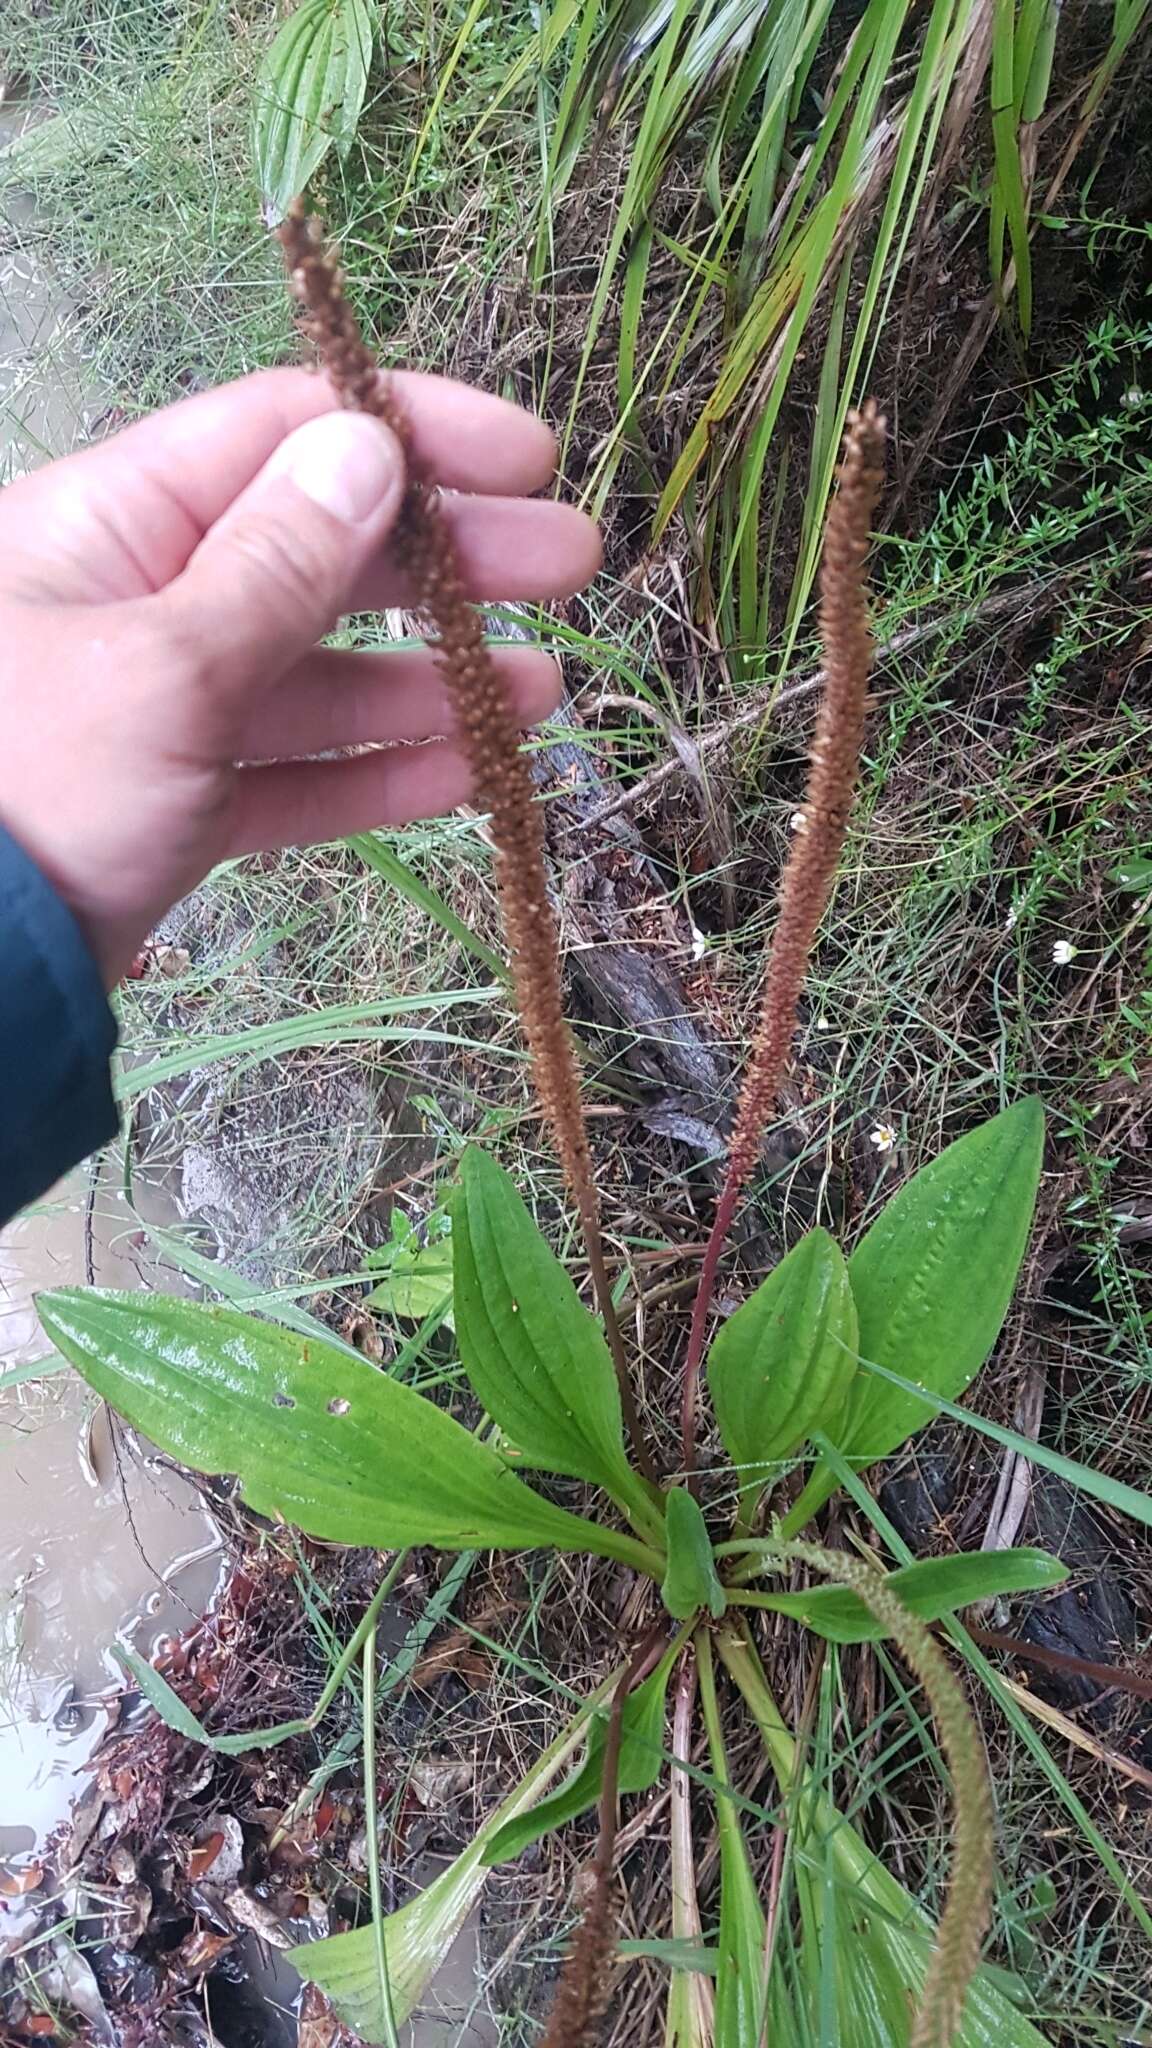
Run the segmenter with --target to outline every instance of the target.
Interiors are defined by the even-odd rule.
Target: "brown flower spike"
[[[602,1757],[598,1839],[595,1855],[589,1872],[587,1901],[558,1983],[541,2048],[594,2048],[610,1997],[617,1936],[617,1922],[612,1883],[618,1829],[619,1771],[623,1732],[623,1716],[629,1693],[641,1670],[651,1661],[652,1638],[636,1653],[614,1689]]]
[[[921,1682],[934,1712],[942,1749],[952,1774],[955,1815],[951,1880],[909,2037],[909,2048],[950,2048],[962,2019],[966,1995],[979,1964],[982,1940],[991,1918],[995,1849],[992,1792],[979,1728],[959,1682],[930,1630],[905,1607],[885,1576],[859,1558],[796,1541],[781,1545],[781,1557],[799,1558],[824,1575],[850,1588],[879,1620]]]
[[[871,401],[848,419],[837,493],[828,513],[822,562],[820,628],[824,654],[824,687],[811,753],[806,798],[780,886],[778,917],[766,968],[759,1024],[745,1071],[730,1144],[725,1178],[701,1269],[684,1372],[682,1419],[683,1467],[690,1480],[694,1472],[699,1372],[718,1262],[745,1183],[757,1160],[764,1127],[772,1112],[796,1026],[797,1008],[811,950],[826,905],[842,848],[853,796],[863,731],[867,682],[872,652],[864,567],[883,474],[885,422]]]
[[[345,299],[343,273],[324,246],[317,227],[298,200],[278,233],[305,329],[345,406],[378,416],[400,440],[409,464],[409,482],[397,538],[398,552],[414,584],[418,605],[434,625],[439,662],[450,695],[457,732],[472,770],[477,801],[490,816],[497,880],[519,1013],[531,1056],[534,1084],[579,1215],[593,1283],[615,1362],[625,1422],[636,1461],[649,1479],[655,1476],[641,1434],[604,1263],[598,1211],[577,1064],[563,1015],[558,936],[547,892],[543,819],[505,685],[488,649],[481,617],[467,599],[453,541],[435,486],[415,467],[408,421]]]

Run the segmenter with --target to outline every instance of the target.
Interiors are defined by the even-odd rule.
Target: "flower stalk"
[[[951,1871],[948,1891],[909,2039],[909,2048],[951,2048],[960,2026],[966,1993],[978,1966],[982,1940],[990,1922],[994,1860],[993,1810],[990,1782],[978,1726],[954,1672],[931,1633],[890,1588],[886,1575],[857,1557],[794,1540],[779,1544],[780,1561],[795,1559],[852,1590],[894,1640],[906,1662],[922,1683],[934,1716],[953,1782],[954,1822]]]
[[[777,921],[766,966],[759,1020],[741,1087],[723,1183],[701,1268],[685,1361],[682,1396],[682,1465],[688,1484],[695,1488],[699,1380],[705,1337],[720,1258],[744,1187],[758,1159],[764,1128],[772,1112],[796,1027],[798,1005],[812,948],[829,896],[845,837],[856,782],[873,645],[867,606],[865,564],[882,478],[886,424],[871,401],[848,419],[837,492],[828,513],[822,562],[820,628],[824,654],[824,687],[812,746],[805,802],[795,817],[790,851],[781,880]]]
[[[655,1469],[641,1429],[607,1271],[577,1062],[563,1014],[558,934],[547,888],[543,817],[508,691],[486,642],[482,617],[468,600],[454,542],[435,484],[420,471],[405,410],[362,335],[345,293],[343,274],[299,199],[278,231],[301,321],[344,405],[378,417],[399,439],[408,465],[408,485],[397,533],[397,553],[414,586],[417,605],[435,628],[434,646],[451,701],[456,730],[473,775],[477,803],[488,813],[495,852],[495,875],[509,951],[517,1007],[531,1059],[533,1081],[579,1218],[593,1287],[616,1369],[623,1418],[634,1458],[645,1477],[655,1483]]]
[[[640,1659],[635,1657],[621,1677],[614,1691],[603,1752],[597,1847],[588,1880],[588,1900],[561,1975],[541,2048],[593,2048],[610,1998],[612,1965],[617,1937],[617,1918],[613,1896],[613,1870],[618,1829],[619,1773],[624,1710]]]

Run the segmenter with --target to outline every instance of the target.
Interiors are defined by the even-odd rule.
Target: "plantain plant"
[[[44,1329],[96,1391],[172,1457],[206,1474],[235,1474],[250,1507],[319,1538],[387,1550],[557,1550],[611,1559],[650,1587],[640,1634],[450,1868],[398,1912],[293,1952],[293,1961],[367,2042],[389,2041],[419,2000],[495,1865],[594,1808],[600,1823],[585,1910],[561,1974],[545,2048],[586,2048],[605,2013],[617,1959],[616,1835],[620,1795],[646,1792],[671,1771],[672,1944],[666,2039],[681,2048],[841,2041],[855,2048],[1035,2048],[1041,2039],[980,1956],[993,1883],[992,1800],[977,1727],[932,1627],[975,1600],[1059,1584],[1064,1567],[1036,1549],[931,1559],[886,1573],[875,1560],[811,1541],[807,1526],[840,1484],[893,1452],[969,1385],[996,1343],[1026,1247],[1041,1167],[1043,1112],[1025,1099],[959,1139],[894,1195],[847,1261],[828,1232],[812,1229],[728,1319],[713,1329],[713,1284],[741,1194],[754,1171],[795,1028],[796,1004],[847,826],[865,710],[870,652],[863,565],[880,478],[883,425],[869,407],[853,419],[825,539],[822,614],[826,674],[806,798],[783,879],[762,1002],[685,1349],[679,1468],[663,1475],[645,1437],[634,1371],[612,1303],[576,1063],[566,1034],[538,808],[501,681],[469,604],[433,484],[413,466],[399,545],[428,617],[491,828],[515,989],[540,1098],[579,1218],[598,1314],[586,1307],[501,1166],[477,1148],[465,1152],[452,1208],[452,1316],[461,1365],[487,1420],[473,1433],[424,1396],[333,1344],[218,1307],[69,1289],[40,1297]],[[955,1810],[949,1889],[935,1925],[832,1800],[774,1699],[756,1631],[763,1612],[835,1644],[890,1638],[933,1710]],[[403,412],[352,322],[336,268],[298,206],[281,233],[309,333],[345,401],[378,413],[408,442]],[[730,1760],[734,1706],[751,1720],[776,1780],[790,1858],[787,1890],[775,1876],[763,1900]],[[694,1878],[699,1807],[688,1795],[698,1706],[719,1843],[720,1901],[714,1940],[700,1941]],[[136,1659],[139,1682],[172,1724],[223,1749],[254,1738],[206,1738],[166,1682]],[[524,1474],[560,1475],[591,1490],[586,1513],[559,1506]],[[705,1388],[720,1450],[705,1467],[699,1453]],[[791,1474],[818,1453],[797,1498]]]
[[[800,1942],[763,1981],[763,1923],[740,1809],[731,1797],[722,1717],[706,1715],[723,1854],[716,2001],[716,2040],[754,2043],[765,2015],[773,2042],[804,2042],[815,2024],[822,1934],[833,1905],[838,1916],[836,2004],[843,2041],[909,2042],[910,2012],[922,1999],[938,1932],[801,1764],[756,1649],[754,1615],[766,1609],[835,1644],[894,1637],[912,1664],[927,1650],[944,1662],[926,1627],[976,1600],[1056,1586],[1064,1567],[1033,1548],[928,1560],[891,1572],[796,1540],[812,1506],[828,1498],[836,1481],[820,1460],[798,1503],[775,1515],[774,1501],[814,1434],[829,1440],[858,1470],[901,1447],[935,1412],[930,1400],[872,1371],[876,1365],[931,1394],[953,1395],[969,1384],[999,1332],[1025,1247],[1041,1164],[1042,1112],[1026,1099],[958,1140],[895,1194],[847,1261],[824,1230],[811,1230],[716,1333],[706,1359],[707,1383],[725,1456],[707,1474],[707,1492],[725,1511],[707,1514],[683,1485],[653,1490],[628,1457],[615,1373],[603,1334],[500,1165],[477,1148],[465,1153],[453,1209],[454,1314],[461,1364],[493,1427],[483,1439],[406,1385],[336,1347],[229,1309],[94,1290],[60,1290],[39,1298],[44,1329],[100,1396],[173,1457],[203,1473],[235,1473],[251,1508],[322,1539],[389,1550],[423,1544],[449,1551],[550,1549],[611,1558],[652,1582],[646,1672],[623,1699],[617,1789],[648,1792],[666,1768],[664,1710],[678,1659],[726,1669],[760,1732],[792,1829]],[[408,2016],[475,1903],[488,1869],[598,1805],[615,1671],[435,1884],[383,1923],[393,2018]],[[294,1951],[293,1960],[368,2043],[388,2038],[370,1925]],[[976,1968],[957,2028],[921,2038],[1022,2048],[1040,2038],[996,1984]],[[557,1506],[521,1475],[530,1471],[576,1478],[595,1491],[587,1515]],[[977,1819],[977,1897],[965,1899],[961,1931],[971,1944],[984,1924],[990,1869],[986,1825]],[[958,1813],[987,1807],[978,1752],[954,1778]],[[921,1670],[942,1725],[967,1709]],[[559,1788],[539,1796],[585,1737],[585,1761]],[[787,1588],[798,1565],[843,1583]],[[860,2015],[877,2009],[885,2031],[862,2033]]]

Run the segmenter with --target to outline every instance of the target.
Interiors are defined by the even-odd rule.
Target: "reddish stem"
[[[881,476],[885,425],[871,403],[849,419],[837,494],[828,512],[821,575],[821,632],[825,650],[825,686],[811,749],[805,801],[781,880],[777,919],[767,963],[759,1021],[742,1082],[728,1154],[727,1171],[701,1269],[684,1368],[682,1412],[682,1465],[687,1486],[696,1494],[696,1441],[699,1382],[706,1332],[719,1260],[743,1187],[755,1168],[765,1125],[771,1115],[796,1029],[799,1000],[819,924],[829,899],[850,813],[864,726],[867,680],[872,648],[863,571]]]

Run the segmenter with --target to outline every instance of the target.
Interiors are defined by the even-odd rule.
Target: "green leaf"
[[[581,1303],[571,1280],[548,1246],[507,1173],[478,1147],[470,1147],[463,1156],[460,1186],[453,1205],[454,1306],[462,1363],[478,1398],[505,1435],[517,1461],[584,1480],[603,1489],[657,1529],[658,1515],[642,1483],[629,1467],[624,1447],[619,1392],[612,1360],[598,1324]]]
[[[715,1619],[722,1616],[726,1608],[726,1596],[717,1572],[710,1537],[699,1505],[687,1488],[675,1487],[668,1492],[666,1505],[667,1568],[662,1587],[662,1597],[667,1611],[677,1620],[687,1620],[706,1607]]]
[[[302,192],[332,146],[345,151],[354,138],[363,108],[373,51],[375,11],[370,0],[304,0],[276,36],[261,65],[257,80],[254,120],[254,149],[266,219],[270,227],[282,221],[293,199]]]
[[[1121,889],[1131,894],[1142,895],[1152,888],[1152,855],[1134,854],[1122,860],[1117,867],[1110,871],[1110,879]]]
[[[718,1964],[719,1951],[693,1939],[678,1939],[645,1938],[634,1940],[622,1940],[617,1945],[616,1954],[622,1959],[647,1959],[662,1963],[669,1968],[706,1976],[715,1976]]]
[[[419,2002],[474,1908],[488,1878],[485,1849],[506,1823],[529,1808],[574,1753],[596,1701],[609,1697],[619,1671],[581,1709],[506,1800],[492,1814],[466,1849],[423,1891],[383,1921],[383,1936],[392,2012],[386,2012],[380,1988],[376,1928],[372,1923],[289,1951],[288,1959],[302,1978],[318,1985],[356,2036],[375,2047],[394,2038],[390,2025],[403,2025]]]
[[[348,843],[365,863],[420,909],[484,966],[496,982],[511,985],[511,975],[506,963],[460,919],[443,897],[420,877],[413,868],[375,833],[352,835]]]
[[[763,2030],[765,1921],[740,1819],[730,1800],[721,1793],[717,1801],[720,1842],[721,1884],[718,1964],[715,1991],[715,2048],[745,2048],[760,2040]]]
[[[365,1298],[365,1304],[383,1309],[388,1315],[418,1323],[438,1313],[442,1322],[452,1327],[453,1270],[451,1244],[445,1240],[422,1244],[414,1240],[390,1247],[386,1273]]]
[[[952,1620],[946,1632],[972,1671],[976,1674],[1019,1741],[1103,1868],[1118,1898],[1139,1929],[1144,1942],[1152,1944],[1152,1917],[1131,1879],[1081,1799],[1055,1761],[1037,1728],[960,1622]],[[874,1527],[895,1555],[913,1561],[904,1543],[854,1471],[824,1438],[819,1446],[837,1467],[837,1476],[867,1522]],[[1011,1445],[1023,1455],[1031,1448],[1027,1439],[1019,1438]],[[1145,1519],[1152,1523],[1152,1500],[1145,1497]],[[954,1410],[959,1421],[967,1420],[963,1410]],[[1008,1432],[996,1440],[1009,1440]]]
[[[697,1645],[701,1705],[709,1747],[709,1762],[715,1782],[715,1804],[720,1852],[720,1905],[714,2022],[714,2048],[751,2048],[764,2033],[765,1948],[765,1919],[738,1808],[731,1794],[732,1776],[715,1684],[711,1639],[702,1633]]]
[[[149,124],[168,113],[172,96],[171,82],[166,79],[155,85],[146,85],[126,106],[122,97],[109,93],[106,99],[70,104],[67,111],[31,121],[0,150],[7,182],[65,173],[76,173],[85,162],[125,143],[125,137],[147,132]]]
[[[218,1740],[208,1733],[159,1671],[130,1646],[117,1644],[112,1652],[123,1669],[131,1676],[141,1692],[165,1724],[189,1740],[206,1747],[215,1747]]]
[[[945,1414],[974,1432],[1011,1450],[1024,1461],[1052,1472],[1107,1506],[1126,1514],[1146,1526],[1152,1527],[1152,1496],[1095,1469],[961,1407],[937,1394],[925,1392],[920,1403],[927,1409],[926,1422],[938,1414]],[[878,1367],[871,1367],[878,1375],[882,1373],[892,1383],[911,1390],[910,1384]],[[782,1525],[782,1533],[793,1533],[790,1515]],[[820,1431],[821,1447],[829,1446],[830,1440]]]
[[[860,1356],[950,1399],[965,1390],[989,1355],[1003,1323],[1027,1243],[1039,1181],[1043,1142],[1043,1111],[1038,1099],[1029,1097],[958,1140],[896,1193],[849,1260],[848,1271],[858,1316]],[[849,1388],[843,1417],[829,1435],[844,1455],[863,1468],[895,1450],[929,1419],[923,1404],[861,1369]],[[818,1465],[800,1500],[781,1525],[785,1534],[796,1533],[835,1489],[835,1480]]]
[[[24,1384],[48,1378],[68,1370],[68,1361],[58,1354],[48,1353],[41,1358],[0,1372],[0,1395]]]
[[[719,1655],[740,1690],[760,1732],[783,1796],[789,1803],[791,1829],[797,1850],[793,1868],[820,1941],[826,1894],[836,1905],[839,1938],[832,1962],[860,1947],[865,1959],[849,1971],[852,2007],[865,2000],[872,2031],[845,2024],[838,2037],[846,2043],[907,2048],[909,2012],[920,1996],[936,1932],[930,1917],[900,1882],[885,1869],[874,1852],[821,1788],[823,1782],[800,1762],[796,1742],[779,1713],[749,1637],[727,1627],[715,1636]],[[953,2048],[1047,2048],[1043,2038],[1003,1993],[1002,1973],[982,1964],[969,1985]],[[903,1987],[899,2028],[889,2036],[884,2032],[884,2014],[894,1980]],[[830,1861],[830,1886],[812,1881]]]
[[[186,1738],[218,1754],[235,1755],[277,1745],[286,1740],[311,1732],[315,1725],[314,1717],[299,1717],[271,1728],[257,1729],[236,1734],[214,1735],[205,1729],[158,1670],[129,1645],[114,1644],[112,1654],[165,1724]]]
[[[415,1392],[339,1349],[241,1313],[170,1298],[68,1288],[39,1296],[40,1321],[59,1348],[99,1394],[168,1454],[202,1472],[238,1474],[245,1499],[258,1511],[331,1541],[388,1549],[426,1542],[446,1549],[554,1547],[617,1557],[646,1569],[652,1558],[637,1542],[555,1507],[522,1485],[493,1450]]]
[[[591,1725],[586,1758],[581,1768],[566,1784],[522,1816],[509,1820],[488,1840],[483,1862],[489,1867],[515,1858],[529,1845],[596,1806],[600,1797],[603,1755],[608,1723],[606,1711]],[[669,1651],[655,1671],[627,1698],[623,1711],[618,1783],[621,1794],[648,1791],[660,1775],[664,1753],[663,1736],[667,1688],[677,1651]]]
[[[742,1493],[756,1493],[772,1475],[772,1468],[792,1455],[813,1429],[822,1426],[835,1434],[835,1422],[857,1364],[857,1316],[845,1260],[829,1233],[817,1227],[796,1245],[743,1305],[724,1324],[714,1340],[708,1360],[709,1387],[721,1434],[742,1482]]]
[[[974,1553],[921,1561],[887,1575],[886,1583],[909,1611],[927,1621],[934,1621],[981,1600],[1012,1593],[1045,1591],[1060,1584],[1069,1576],[1066,1565],[1039,1549],[1022,1548],[1000,1552]],[[822,1585],[803,1592],[759,1595],[756,1605],[795,1617],[826,1639],[844,1644],[882,1639],[886,1631],[854,1592],[834,1585]]]
[[[703,1981],[704,1974],[694,1969],[675,1966],[672,1971],[667,1996],[665,2028],[663,2038],[664,2048],[713,2048],[713,1994],[711,1985]]]
[[[398,1550],[349,1641],[330,1668],[320,1695],[308,1715],[238,1733],[216,1735],[206,1731],[166,1680],[129,1645],[113,1645],[113,1654],[165,1723],[187,1738],[220,1754],[242,1754],[250,1750],[272,1747],[315,1730],[329,1709],[376,1623],[383,1605],[406,1563],[408,1552]],[[377,1701],[406,1680],[424,1643],[442,1622],[475,1561],[476,1552],[461,1553],[421,1612],[377,1687]],[[357,1745],[362,1731],[354,1730]]]

